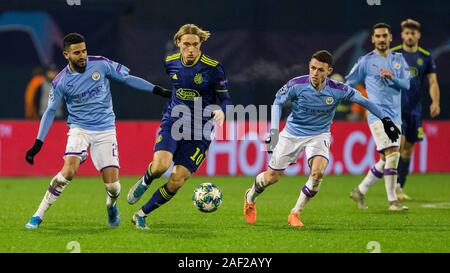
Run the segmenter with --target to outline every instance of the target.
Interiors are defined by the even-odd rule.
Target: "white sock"
[[[387,198],[389,202],[396,201],[397,197],[395,191],[396,186],[397,182],[397,168],[400,157],[400,153],[399,152],[395,152],[386,156],[386,163],[384,171],[385,186],[386,188]]]
[[[256,199],[257,196],[261,194],[264,190],[267,185],[268,187],[268,183],[264,181],[264,172],[258,174],[252,187],[250,191],[248,192],[247,197],[247,202],[250,203],[254,203]]]
[[[369,188],[370,187],[377,181],[381,178],[383,177],[384,169],[385,165],[385,161],[383,161],[380,157],[380,159],[368,172],[366,176],[363,180],[358,187],[360,192],[363,194],[366,194]]]
[[[300,191],[300,195],[294,207],[291,211],[291,213],[298,213],[302,211],[311,198],[315,196],[319,190],[321,185],[322,179],[315,181],[310,177],[306,183],[302,188]]]
[[[120,194],[121,189],[121,185],[119,181],[117,181],[113,183],[104,183],[107,194],[106,203],[107,207],[109,207],[113,206],[116,202]]]
[[[39,216],[42,220],[43,218],[45,213],[56,200],[70,181],[63,177],[63,176],[60,171],[51,181],[49,187],[42,200],[36,212],[35,212],[34,216]]]

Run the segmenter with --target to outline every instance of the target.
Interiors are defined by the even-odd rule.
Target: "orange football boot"
[[[290,226],[299,227],[303,227],[304,225],[301,221],[299,217],[299,213],[290,213],[288,217],[288,223]]]
[[[247,196],[248,192],[252,189],[247,189],[244,195],[244,204],[243,213],[248,224],[255,224],[256,220],[256,203],[248,203],[247,200]]]

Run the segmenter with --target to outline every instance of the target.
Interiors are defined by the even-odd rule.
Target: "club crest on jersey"
[[[334,103],[334,101],[333,97],[327,97],[325,101],[326,103],[326,104],[330,105]]]
[[[95,82],[96,81],[100,79],[100,73],[96,71],[95,70],[92,74],[92,78]]]
[[[422,58],[418,58],[417,60],[417,64],[420,66],[423,66],[423,62],[424,63]]]
[[[200,85],[203,81],[203,79],[202,74],[198,73],[197,73],[194,78],[194,82],[198,85]]]
[[[401,64],[398,62],[393,62],[393,67],[398,70],[399,69],[401,68]]]

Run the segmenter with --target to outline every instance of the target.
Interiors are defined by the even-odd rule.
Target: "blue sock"
[[[403,188],[406,182],[406,178],[409,172],[410,164],[410,160],[405,160],[402,158],[400,158],[398,166],[398,176],[397,183],[400,184],[401,188]]]
[[[175,194],[168,191],[168,190],[165,184],[163,186],[156,190],[149,201],[141,208],[144,213],[147,214],[156,209],[170,200]]]

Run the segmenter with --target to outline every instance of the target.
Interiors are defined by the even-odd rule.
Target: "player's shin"
[[[264,176],[265,172],[263,172],[257,175],[252,187],[248,193],[247,196],[247,202],[250,203],[255,203],[256,197],[260,195],[270,183],[266,182],[264,178]]]
[[[407,175],[409,174],[410,163],[410,159],[409,158],[405,159],[406,158],[401,157],[399,161],[398,168],[398,176],[397,183],[399,184],[400,188],[403,188],[405,184]]]
[[[117,182],[109,183],[104,183],[107,194],[106,203],[107,207],[111,207],[114,206],[120,194],[121,190],[121,185],[119,181],[115,181]]]
[[[385,161],[383,161],[380,157],[380,160],[370,169],[365,177],[358,187],[359,191],[363,194],[366,194],[369,188],[377,181],[381,178],[383,177],[383,175],[385,167]]]
[[[395,152],[386,156],[386,162],[384,172],[385,185],[388,199],[389,203],[397,200],[397,196],[396,195],[395,190],[397,179],[397,168],[400,156],[400,152]]]
[[[35,214],[33,215],[38,216],[39,216],[42,220],[45,213],[50,207],[57,199],[60,195],[64,189],[69,183],[70,181],[68,180],[59,172],[51,181],[47,191],[44,196]]]
[[[155,191],[150,200],[145,204],[144,205],[139,212],[138,211],[139,216],[144,216],[148,214],[152,211],[156,209],[170,200],[176,193],[174,193],[170,192],[165,184],[161,187]]]
[[[291,213],[300,213],[304,208],[311,198],[313,198],[317,193],[319,191],[322,180],[323,179],[315,180],[311,177],[310,176],[308,180],[306,183],[302,188],[300,191],[300,195],[294,207],[291,211]]]
[[[150,163],[145,174],[144,173],[143,182],[143,186],[149,186],[153,181],[155,179],[159,178],[161,175],[154,174],[152,171],[152,167],[153,163]]]

